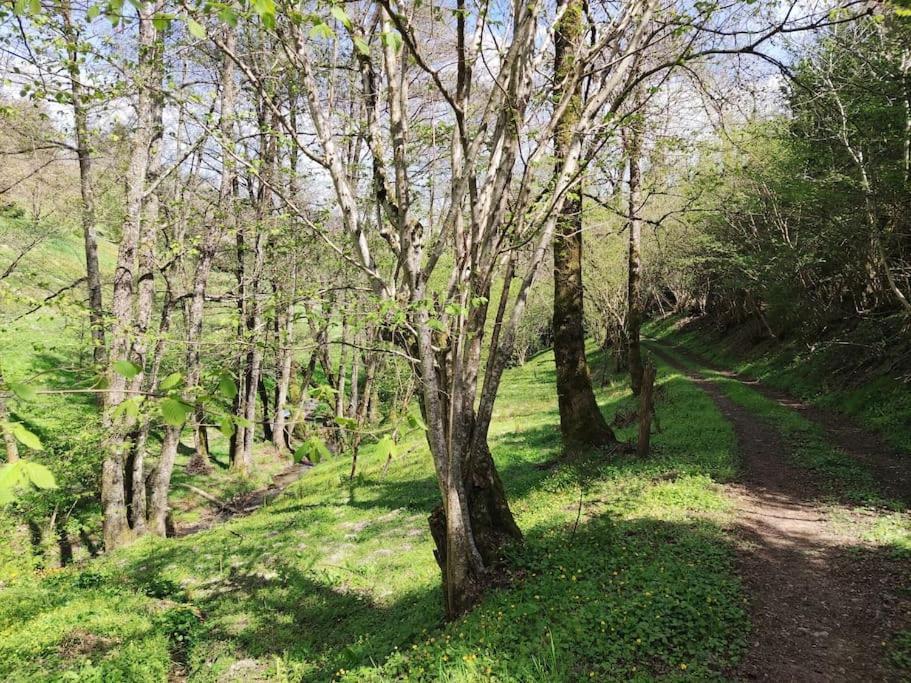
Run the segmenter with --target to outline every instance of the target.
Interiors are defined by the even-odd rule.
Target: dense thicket
[[[671,275],[655,287],[654,294],[680,307],[710,316],[724,327],[754,320],[766,336],[813,335],[839,321],[911,311],[911,224],[909,220],[909,144],[911,140],[911,33],[902,19],[877,17],[830,30],[806,50],[785,85],[782,114],[760,117],[730,128],[719,142],[699,147],[699,162],[688,183],[695,211],[686,226],[675,226],[663,260]]]

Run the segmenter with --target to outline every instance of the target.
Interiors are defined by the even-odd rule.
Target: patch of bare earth
[[[836,531],[829,518],[834,507],[821,501],[819,486],[806,471],[787,465],[786,446],[776,430],[727,398],[716,384],[689,370],[660,350],[655,350],[662,358],[696,382],[713,400],[735,430],[742,466],[739,481],[725,486],[738,511],[732,532],[736,541],[738,569],[748,596],[752,627],[745,656],[732,676],[742,680],[797,681],[889,681],[902,679],[890,666],[887,651],[888,640],[898,631],[911,625],[911,602],[903,588],[909,586],[909,567],[888,550]],[[841,514],[852,514],[849,508],[836,509]]]

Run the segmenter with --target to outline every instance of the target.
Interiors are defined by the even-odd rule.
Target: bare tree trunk
[[[296,287],[296,267],[292,265],[292,274],[290,291],[285,293],[284,301],[276,303],[280,305],[280,314],[277,318],[277,328],[276,333],[278,345],[277,361],[277,371],[274,412],[272,426],[272,441],[280,453],[285,452],[290,447],[286,437],[287,411],[287,404],[292,372],[293,356],[291,348],[293,341],[293,304]],[[276,292],[282,292],[280,286]]]
[[[262,322],[262,295],[259,287],[264,269],[265,251],[269,233],[268,224],[272,209],[271,181],[275,174],[275,165],[277,151],[275,134],[271,131],[276,129],[275,121],[266,120],[265,104],[260,108],[260,154],[263,178],[260,183],[256,199],[257,211],[257,220],[253,262],[250,274],[250,286],[246,322],[246,340],[248,344],[244,370],[242,410],[239,414],[245,422],[238,430],[240,448],[232,462],[232,467],[245,473],[253,468],[253,448],[256,430],[256,400],[262,365],[262,345],[256,341]]]
[[[336,402],[335,413],[337,417],[344,417],[345,403],[346,367],[348,346],[347,346],[349,326],[347,313],[343,312],[341,339],[337,376],[336,392]]]
[[[81,216],[86,264],[86,280],[88,291],[89,317],[93,347],[93,359],[98,366],[106,363],[106,350],[102,291],[99,262],[91,165],[91,149],[88,128],[88,124],[78,52],[79,32],[72,22],[71,9],[68,0],[64,0],[59,6],[67,40],[68,58],[67,65],[72,101],[76,150],[79,168],[81,201]]]
[[[585,351],[582,270],[582,197],[580,187],[570,190],[562,209],[553,243],[554,265],[554,298],[553,325],[557,388],[561,429],[564,445],[568,450],[614,443],[616,439],[601,413],[595,398]],[[555,101],[560,99],[560,84],[574,69],[575,52],[582,37],[583,0],[563,0],[566,7],[555,34],[555,71],[557,86]],[[572,131],[576,128],[582,105],[581,89],[577,88],[572,104],[565,110],[556,129],[554,143],[557,164],[556,175],[560,174],[566,152],[572,142]]]
[[[161,450],[152,485],[148,508],[148,532],[160,536],[166,536],[166,523],[168,511],[168,497],[171,479],[178,449],[181,428],[167,425],[165,429]]]
[[[207,228],[203,238],[194,276],[192,295],[186,312],[187,358],[187,376],[185,386],[191,390],[196,388],[201,379],[202,362],[199,342],[202,338],[205,297],[212,263],[223,234],[221,223],[236,226],[236,210],[234,203],[237,192],[236,164],[233,153],[235,101],[236,101],[235,64],[226,54],[223,58],[220,80],[221,92],[221,110],[219,120],[219,142],[222,147],[222,167],[219,194],[221,220],[214,220]],[[207,432],[204,423],[204,413],[201,403],[197,402],[191,417],[191,426],[194,436],[194,454],[187,465],[188,471],[206,473],[211,471],[211,465]],[[226,27],[225,45],[233,51],[236,41],[235,31],[230,27]]]
[[[629,233],[628,256],[627,319],[627,336],[628,362],[632,392],[638,396],[643,382],[643,365],[640,344],[640,331],[642,314],[641,285],[641,219],[639,214],[641,199],[641,173],[640,164],[641,142],[641,123],[634,120],[628,129],[625,138],[629,169],[628,186],[628,225]]]
[[[136,117],[127,177],[126,214],[115,273],[112,306],[113,327],[110,356],[113,361],[127,360],[131,350],[130,342],[136,332],[135,326],[137,318],[133,311],[134,283],[137,251],[141,237],[143,198],[151,144],[154,132],[152,89],[157,58],[156,51],[157,33],[152,18],[156,7],[149,3],[142,3],[137,11],[139,20],[138,66],[135,73],[137,94]],[[115,415],[114,411],[129,395],[129,383],[122,373],[112,370],[109,376],[103,422],[106,437],[104,445],[105,457],[102,467],[102,487],[103,533],[106,550],[111,550],[129,542],[133,536],[127,518],[124,470],[128,447],[127,438],[134,422],[125,412]]]
[[[357,410],[359,402],[359,388],[361,355],[358,349],[353,349],[353,355],[350,386],[350,396],[348,408],[348,417],[355,420],[357,416]]]
[[[19,461],[18,445],[15,438],[9,429],[4,426],[9,420],[9,414],[5,397],[0,392],[0,432],[2,430],[8,464]],[[3,387],[3,381],[2,368],[0,368],[0,387]]]
[[[653,401],[653,391],[656,372],[655,367],[647,364],[643,371],[641,379],[641,389],[639,395],[639,428],[637,446],[637,456],[642,457],[649,455],[651,428],[654,408]]]
[[[475,307],[466,320],[459,372],[446,377],[436,370],[445,366],[435,354],[429,330],[419,330],[418,350],[421,358],[421,405],[428,428],[427,437],[434,458],[443,501],[428,518],[436,547],[435,556],[442,572],[446,612],[450,618],[458,616],[474,605],[494,577],[491,572],[500,561],[503,548],[508,543],[520,541],[522,536],[509,507],[505,492],[486,442],[493,403],[512,343],[510,338],[501,346],[500,337],[513,270],[512,260],[506,274],[489,346],[495,350],[488,358],[480,401],[475,409],[475,396],[481,363],[481,344],[487,312],[486,304]],[[486,288],[473,292],[474,296],[489,299],[489,283]]]
[[[159,329],[159,338],[151,368],[148,361],[148,350],[150,330],[155,300],[155,275],[158,268],[156,254],[160,217],[160,202],[157,192],[152,192],[143,202],[143,212],[139,253],[139,277],[137,289],[137,321],[131,356],[137,365],[147,371],[139,374],[128,385],[134,395],[144,387],[148,390],[154,389],[163,350],[164,336],[169,325],[170,300],[164,304],[164,329]],[[146,527],[146,475],[145,466],[146,442],[149,426],[146,418],[137,433],[128,462],[128,517],[135,536],[144,535]],[[147,175],[147,182],[150,186],[159,178],[161,171],[161,139],[163,135],[163,100],[157,91],[152,97],[152,115],[153,130],[150,142]],[[163,72],[161,65],[163,44],[157,41],[155,48],[155,82],[159,83]]]

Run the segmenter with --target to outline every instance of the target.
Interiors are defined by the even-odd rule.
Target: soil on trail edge
[[[778,432],[727,398],[716,384],[691,371],[654,345],[650,349],[701,387],[711,397],[736,433],[742,473],[738,482],[724,485],[737,510],[734,529],[738,568],[748,597],[752,627],[744,659],[732,676],[742,680],[799,681],[902,681],[902,675],[891,668],[887,652],[888,640],[911,623],[911,602],[901,588],[908,585],[908,568],[887,550],[835,532],[827,520],[832,508],[819,502],[819,488],[807,472],[786,464],[785,445]]]

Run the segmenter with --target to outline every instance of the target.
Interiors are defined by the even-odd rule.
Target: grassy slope
[[[528,543],[514,550],[514,585],[491,594],[476,611],[456,623],[442,625],[438,574],[425,519],[438,497],[422,435],[412,433],[384,475],[380,454],[365,452],[356,482],[347,482],[345,457],[322,463],[270,507],[216,529],[179,540],[150,540],[95,562],[8,587],[0,600],[0,678],[27,681],[68,671],[83,679],[161,680],[169,669],[180,669],[193,680],[391,680],[554,680],[715,677],[738,655],[747,629],[740,592],[722,530],[730,511],[714,482],[732,475],[733,434],[706,396],[670,370],[661,376],[669,394],[662,411],[663,433],[655,436],[656,456],[648,461],[609,460],[600,455],[554,467],[540,467],[558,454],[552,356],[547,353],[508,373],[497,411],[491,445]],[[629,399],[619,380],[601,392],[608,415]]]
[[[83,498],[77,507],[70,509],[74,495],[98,489],[101,431],[97,404],[92,396],[83,394],[46,394],[33,404],[13,399],[10,404],[13,419],[22,421],[43,440],[45,451],[38,453],[23,451],[23,455],[41,461],[54,471],[63,494],[72,493],[70,498],[61,497],[59,505],[71,513],[67,521],[72,536],[81,528],[97,541],[101,515],[97,503]],[[0,360],[6,380],[51,389],[69,390],[89,386],[93,382],[88,339],[87,316],[80,303],[84,295],[81,285],[42,310],[0,327]],[[0,322],[13,319],[53,292],[84,276],[84,254],[80,235],[61,228],[27,254],[10,277],[0,282]],[[190,459],[189,447],[180,448],[171,498],[176,523],[193,524],[206,513],[207,503],[179,484],[189,482],[223,499],[265,486],[274,474],[289,464],[265,448],[257,456],[257,467],[253,478],[242,478],[227,470],[227,440],[215,430],[210,433],[213,458],[220,464],[210,475],[186,476],[183,465]],[[51,560],[34,556],[28,534],[9,516],[0,514],[0,532],[11,540],[0,548],[0,582],[31,571],[37,565]],[[0,269],[5,268],[33,238],[27,222],[0,217]],[[99,259],[104,279],[110,278],[116,259],[116,245],[103,239],[99,241]],[[48,519],[52,509],[35,508],[35,519]],[[54,555],[54,538],[45,539],[47,554]],[[77,558],[88,553],[83,544],[74,548]],[[150,457],[156,455],[156,436],[153,432]]]
[[[795,342],[786,345],[765,343],[744,351],[735,336],[726,337],[711,333],[704,327],[692,324],[681,327],[680,317],[669,317],[648,325],[647,333],[658,339],[672,336],[675,343],[717,364],[819,405],[837,410],[853,417],[868,428],[878,431],[894,446],[906,452],[911,452],[911,376],[902,376],[901,366],[907,371],[906,343],[902,344],[899,339],[907,339],[907,335],[896,332],[893,339],[887,331],[900,323],[861,322],[853,329],[835,338],[808,347]],[[869,365],[870,358],[878,359],[874,365]]]

